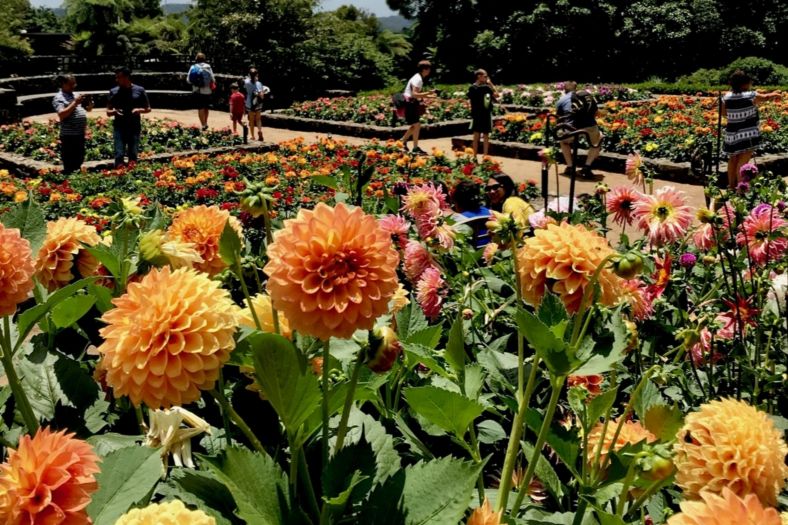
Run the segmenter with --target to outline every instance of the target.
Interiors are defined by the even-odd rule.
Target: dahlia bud
[[[671,451],[666,445],[646,445],[641,455],[638,459],[638,465],[641,471],[641,476],[645,479],[651,481],[663,480],[672,474],[674,468]]]
[[[702,258],[703,263],[706,265],[712,265],[716,264],[717,260],[718,259],[714,256],[710,255],[707,255]]]
[[[680,255],[679,263],[683,268],[690,269],[695,266],[697,261],[697,257],[693,254],[688,252]]]
[[[700,208],[696,214],[696,218],[700,223],[705,224],[710,224],[715,221],[716,215],[714,212],[707,208]]]
[[[602,182],[600,182],[595,186],[594,190],[596,195],[604,195],[610,192],[611,191],[610,187],[606,184]]]
[[[630,252],[616,257],[613,261],[613,271],[618,276],[625,279],[633,279],[639,274],[640,274],[643,268],[643,259],[638,253]]]
[[[463,319],[468,320],[472,319],[473,315],[473,310],[466,308],[467,309],[463,309],[462,314]]]
[[[366,363],[370,370],[377,373],[383,373],[388,371],[392,368],[393,364],[402,352],[402,346],[396,333],[389,326],[382,326],[370,331],[368,340],[369,346],[367,353],[367,359]]]
[[[139,240],[140,254],[144,260],[156,266],[163,266],[168,264],[168,259],[162,250],[162,245],[165,239],[165,233],[161,230],[152,230],[141,235]]]
[[[676,339],[682,342],[685,348],[691,348],[700,341],[700,331],[696,328],[688,328],[681,331],[677,334]]]
[[[265,213],[267,207],[265,202],[268,198],[265,185],[257,183],[253,184],[245,180],[246,188],[243,192],[240,204],[241,209],[254,217],[258,217]]]
[[[636,324],[630,320],[626,319],[624,323],[627,330],[627,340],[625,352],[629,352],[637,348],[639,341],[639,336]]]

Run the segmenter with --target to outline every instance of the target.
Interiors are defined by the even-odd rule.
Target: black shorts
[[[198,92],[194,92],[192,95],[194,103],[196,109],[208,109],[211,107],[212,95],[208,94],[202,94]]]
[[[477,115],[472,118],[471,131],[479,133],[490,133],[492,128],[492,116],[488,114],[489,115]]]
[[[405,120],[408,125],[419,123],[422,112],[421,104],[418,101],[414,100],[406,103],[405,108]]]

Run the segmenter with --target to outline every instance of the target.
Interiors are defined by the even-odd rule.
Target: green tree
[[[30,8],[29,0],[0,0],[0,11],[4,16],[4,21],[0,28],[0,61],[6,61],[18,59],[33,52],[26,40],[20,36],[20,32],[24,29],[25,19]]]

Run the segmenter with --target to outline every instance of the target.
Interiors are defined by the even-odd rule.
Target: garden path
[[[541,175],[541,163],[534,161],[494,157],[503,166],[503,171],[511,176],[518,183],[531,179],[539,182]],[[326,134],[269,128],[264,128],[266,141],[277,143],[301,136],[310,142]],[[654,180],[654,189],[667,185],[671,185],[687,194],[690,206],[696,208],[704,206],[703,186],[674,183],[658,180]],[[153,117],[174,119],[186,125],[199,125],[197,112],[192,110],[163,110],[155,109],[148,116]],[[627,178],[621,174],[597,171],[603,181],[612,188],[630,184]],[[451,150],[451,138],[422,140],[420,144],[424,150],[429,152],[433,147],[447,152]],[[211,127],[222,128],[230,125],[229,113],[212,110],[209,120]],[[585,181],[578,178],[576,189],[577,194],[593,192],[597,181]],[[333,136],[345,140],[350,144],[364,144],[368,139],[355,137],[336,135]],[[560,184],[562,194],[568,193],[569,183],[567,178],[561,177]],[[46,121],[55,115],[45,114],[28,118],[35,121]],[[554,182],[555,178],[551,170],[550,183],[551,194],[555,192]],[[263,116],[263,125],[265,125],[265,116]]]

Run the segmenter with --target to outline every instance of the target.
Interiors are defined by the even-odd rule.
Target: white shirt
[[[420,73],[416,73],[409,81],[404,91],[404,95],[407,99],[413,97],[414,93],[414,89],[417,88],[417,92],[421,92],[423,88],[424,81]]]

